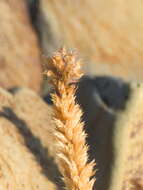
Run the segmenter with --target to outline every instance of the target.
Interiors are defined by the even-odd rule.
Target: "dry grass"
[[[94,161],[88,163],[88,147],[86,143],[86,135],[83,128],[85,124],[81,120],[82,112],[78,104],[76,104],[75,99],[76,83],[82,75],[80,71],[80,62],[76,60],[76,56],[72,53],[68,52],[64,49],[63,48],[52,57],[49,70],[46,74],[51,77],[51,82],[55,89],[55,93],[51,95],[54,103],[54,121],[56,125],[55,131],[56,149],[56,157],[59,168],[63,176],[63,178],[67,190],[91,190],[93,186],[95,180],[90,178],[94,175],[93,174]]]

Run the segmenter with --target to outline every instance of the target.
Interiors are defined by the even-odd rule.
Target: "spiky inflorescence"
[[[86,135],[83,129],[84,124],[81,120],[82,112],[79,106],[75,101],[75,93],[76,89],[75,84],[79,79],[82,75],[80,71],[80,62],[76,60],[75,54],[68,52],[63,48],[53,56],[50,64],[50,68],[46,75],[50,76],[51,82],[55,89],[55,93],[51,95],[53,100],[54,106],[54,119],[56,126],[55,134],[56,140],[56,144],[57,162],[60,170],[63,176],[63,179],[67,190],[92,190],[93,185],[95,180],[90,178],[93,176],[93,172],[94,162],[88,162],[88,147],[86,143]]]

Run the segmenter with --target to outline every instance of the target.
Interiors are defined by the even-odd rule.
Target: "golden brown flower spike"
[[[52,96],[53,101],[54,105],[54,119],[56,126],[55,132],[56,142],[56,153],[57,158],[56,159],[60,170],[63,176],[63,178],[67,190],[92,190],[93,185],[95,180],[90,178],[93,176],[93,172],[94,162],[87,163],[88,161],[88,153],[87,155],[88,147],[86,144],[86,135],[83,129],[84,124],[81,120],[82,112],[79,106],[75,101],[75,94],[76,88],[74,84],[82,75],[80,71],[80,62],[76,60],[75,56],[71,53],[68,52],[64,49],[62,49],[54,55],[50,64],[50,68],[46,75],[51,76],[51,81],[56,91]]]

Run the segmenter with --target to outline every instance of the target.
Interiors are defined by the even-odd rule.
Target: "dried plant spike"
[[[63,180],[65,184],[67,190],[92,190],[93,185],[95,180],[92,178],[94,174],[93,169],[94,165],[95,165],[94,161],[88,163],[88,147],[86,143],[86,135],[83,128],[85,124],[81,120],[82,112],[78,104],[76,104],[75,99],[76,83],[82,75],[80,68],[80,61],[76,60],[75,54],[71,52],[67,52],[65,48],[63,48],[56,53],[52,58],[47,75],[51,77],[51,82],[55,89],[55,93],[51,95],[53,100],[54,106],[54,121],[56,126],[55,130],[56,152],[56,159],[60,170],[63,176]]]

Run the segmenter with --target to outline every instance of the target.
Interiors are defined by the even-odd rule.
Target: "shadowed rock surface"
[[[54,190],[60,190],[62,186],[60,179],[60,175],[54,160],[53,136],[51,134],[54,127],[51,120],[52,109],[41,100],[40,97],[30,90],[26,89],[17,90],[11,94],[0,88],[0,134],[1,138],[0,165],[0,176],[1,174],[0,183],[0,189],[8,190],[9,189],[20,190],[18,189],[32,190],[41,190],[45,189]]]
[[[114,144],[114,150],[115,154],[114,161],[112,167],[112,172],[110,186],[110,190],[116,189],[119,190],[139,190],[143,189],[143,134],[143,111],[142,107],[143,103],[143,84],[141,83],[133,83],[130,85],[131,91],[130,98],[127,103],[125,111],[123,112],[118,115],[118,119],[115,126],[114,136],[113,140]]]
[[[95,158],[97,166],[95,189],[101,190],[106,189],[112,190],[116,189],[121,190],[141,190],[143,187],[143,174],[143,167],[142,163],[143,159],[143,120],[142,116],[143,92],[143,84],[134,82],[130,83],[126,83],[119,79],[111,77],[102,77],[90,78],[86,77],[81,80],[78,91],[77,98],[80,104],[84,111],[84,119],[86,122],[86,129],[88,133],[88,142],[90,146],[90,155],[92,159]]]

